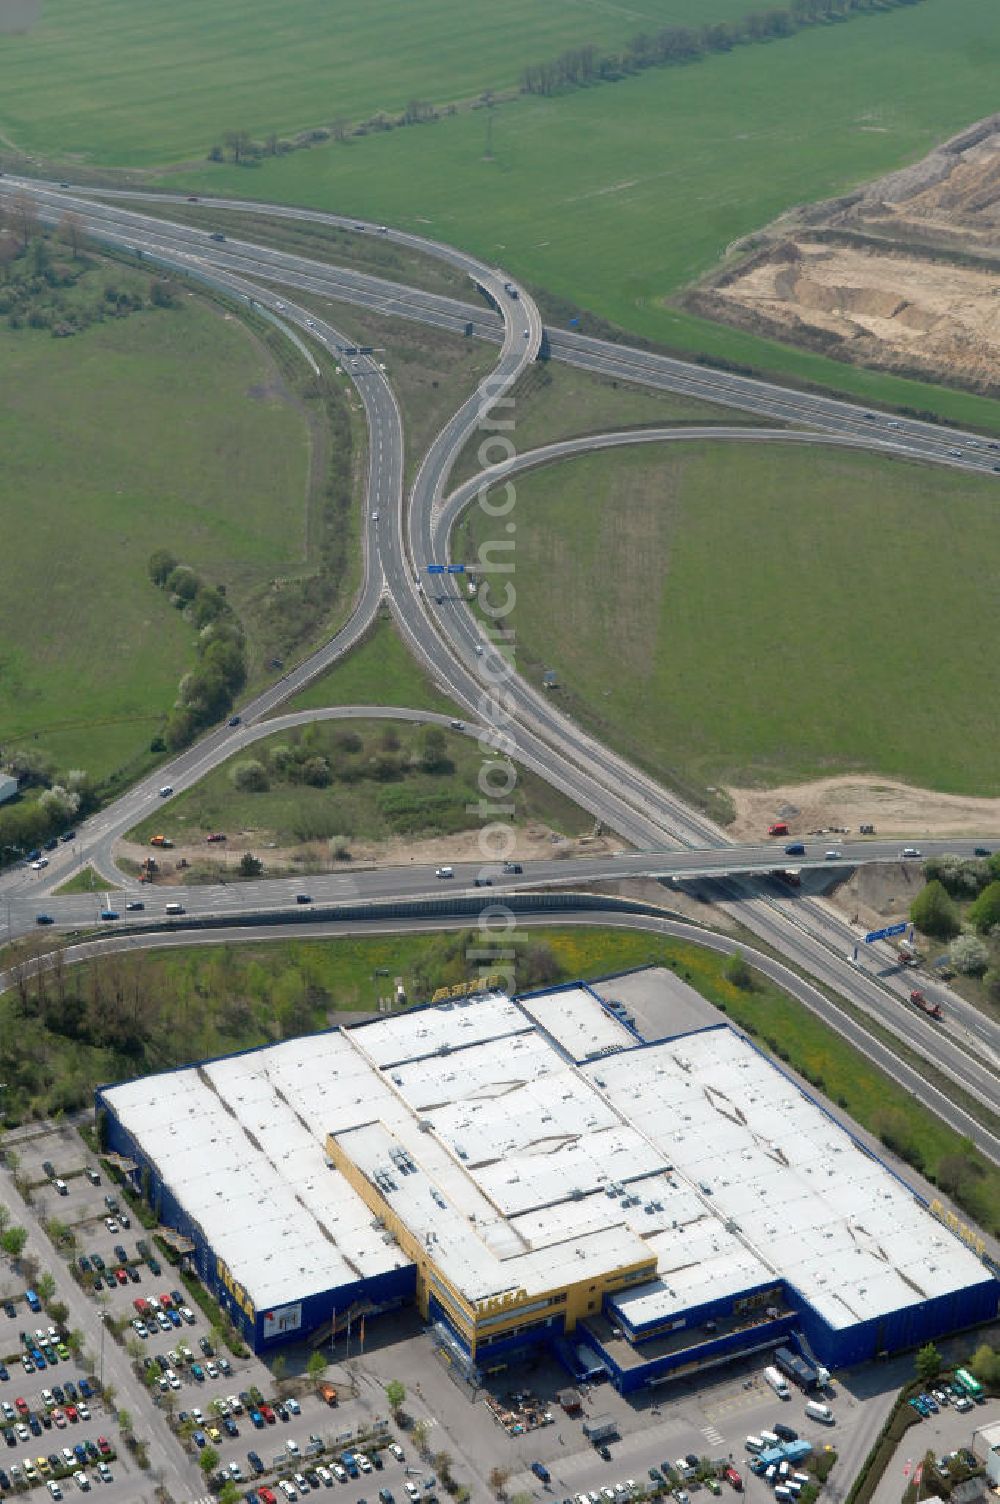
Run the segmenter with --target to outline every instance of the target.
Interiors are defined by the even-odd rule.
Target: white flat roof
[[[325,1144],[332,1134],[464,1296],[474,1301],[514,1288],[537,1294],[634,1264],[656,1269],[656,1277],[621,1297],[623,1315],[641,1325],[784,1277],[836,1328],[983,1280],[982,1266],[888,1172],[729,1027],[714,1028],[648,1047],[619,1048],[620,1029],[586,990],[579,987],[514,1004],[502,995],[442,1004],[112,1088],[106,1099],[259,1309],[281,1304],[407,1263],[346,1179],[326,1162]],[[574,1063],[581,1049],[610,1051],[583,1065]]]
[[[519,1008],[535,1021],[564,1049],[571,1060],[580,1061],[597,1057],[610,1052],[633,1048],[636,1036],[599,1006],[595,1007],[593,995],[583,987],[572,987],[519,1000]]]
[[[910,1192],[732,1029],[722,1026],[587,1065],[582,1072],[599,1085],[603,1095],[668,1157],[706,1207],[731,1226],[761,1260],[785,1277],[833,1328],[844,1327],[982,1281],[987,1276],[977,1258],[923,1209]]]
[[[325,1144],[336,1093],[329,1089],[337,1064],[353,1054],[344,1035],[323,1034],[155,1078],[125,1083],[106,1092],[108,1101],[212,1247],[260,1310],[283,1304],[407,1264],[397,1245],[385,1242],[368,1209],[340,1174],[328,1168]],[[367,1112],[376,1104],[381,1083],[373,1076],[363,1094]]]

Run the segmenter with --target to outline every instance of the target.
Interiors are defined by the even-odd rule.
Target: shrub
[[[230,776],[235,788],[241,792],[265,792],[269,787],[269,780],[267,771],[262,763],[254,758],[236,763],[232,770]]]
[[[982,975],[986,970],[989,960],[989,955],[986,945],[974,935],[964,934],[955,939],[949,948],[949,959],[956,970],[966,975]]]
[[[970,922],[980,934],[988,934],[995,926],[1000,925],[1000,880],[993,880],[980,894],[969,910],[968,918]]]
[[[940,879],[931,879],[911,903],[910,916],[915,927],[924,933],[942,939],[948,939],[957,934],[959,929],[959,920],[955,906]]]

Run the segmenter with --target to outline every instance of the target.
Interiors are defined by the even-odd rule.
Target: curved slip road
[[[518,680],[510,681],[518,696],[520,728],[513,739],[519,756],[553,777],[574,751],[578,762],[571,775],[573,795],[641,846],[660,846],[673,839],[725,846],[724,834],[567,722],[553,724],[549,706]],[[393,526],[377,539],[386,587],[413,647],[463,704],[477,705],[481,687],[453,652],[448,623],[430,614],[407,564],[419,569],[447,475],[478,419],[477,399],[470,399],[444,430],[422,463],[411,497],[408,534],[404,543],[402,508],[389,508]],[[201,275],[215,262],[211,276],[233,279],[222,267],[234,258],[243,271],[257,264],[272,279],[301,277],[303,259],[246,245],[210,241],[208,234],[98,205],[32,184],[24,184],[42,198],[52,215],[69,204],[85,212],[92,231],[117,244],[139,243],[146,252]],[[784,391],[772,385],[712,372],[707,377],[728,395],[711,398],[799,422],[809,410],[824,427],[860,444],[980,469],[990,462],[982,456],[950,455],[943,445],[958,440],[973,448],[979,441],[925,424],[901,424],[891,439],[875,435],[871,417],[851,405]],[[857,978],[834,953],[844,942],[844,927],[828,912],[750,900],[737,888],[741,917],[815,972],[819,963],[839,962],[834,986],[851,993]],[[535,308],[523,293],[511,298],[501,275],[446,247],[435,247],[421,237],[395,236],[463,267],[504,314],[504,342],[491,396],[510,387],[538,351],[542,328]],[[622,377],[622,361],[635,358],[635,370],[665,372],[665,385],[677,378],[704,387],[705,369],[592,341],[571,344],[584,363],[593,358]],[[214,765],[226,753],[206,740],[191,755],[202,755],[201,767]],[[885,1011],[886,996],[872,985],[867,1003]],[[326,220],[351,229],[345,219],[296,211],[296,217]],[[316,279],[330,275],[330,267],[305,262]],[[328,344],[343,340],[327,325],[321,325]],[[319,323],[297,310],[296,319],[314,330]],[[271,692],[281,699],[291,691],[280,684]],[[253,296],[261,303],[269,301],[258,289]],[[174,777],[174,764],[158,777]],[[270,304],[284,315],[280,301]]]

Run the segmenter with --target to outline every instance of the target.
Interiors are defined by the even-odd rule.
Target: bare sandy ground
[[[846,775],[803,784],[764,789],[726,788],[735,805],[736,819],[726,832],[735,840],[759,840],[774,820],[785,819],[793,836],[803,836],[809,833],[847,830],[856,834],[861,824],[874,824],[879,835],[942,837],[950,835],[984,835],[994,831],[1000,834],[1000,799],[943,794],[877,778]]]
[[[852,357],[866,363],[922,369],[931,374],[946,372],[983,387],[995,384],[1000,355],[1000,272],[974,269],[897,254],[883,254],[803,239],[787,240],[773,255],[716,291],[716,297],[768,320],[793,334],[806,329],[840,336]]]
[[[586,855],[597,856],[624,849],[625,843],[612,834],[571,838],[559,834],[540,822],[515,829],[516,843],[512,851],[481,845],[481,831],[475,830],[422,840],[378,842],[350,841],[351,860],[334,860],[325,841],[306,843],[292,847],[274,847],[262,842],[256,832],[233,835],[223,844],[192,843],[161,851],[123,840],[116,849],[117,857],[139,864],[151,853],[159,863],[158,884],[170,885],[185,882],[186,869],[178,867],[181,861],[197,867],[205,882],[233,876],[243,853],[251,852],[264,862],[264,876],[329,872],[348,873],[369,868],[465,862],[488,862],[506,859],[524,861]]]
[[[792,209],[758,234],[729,248],[734,253],[752,251],[743,265],[726,264],[690,293],[693,308],[722,320],[834,353],[854,362],[952,380],[984,391],[997,389],[1000,346],[1000,114],[978,122],[936,148],[921,160],[836,199]]]

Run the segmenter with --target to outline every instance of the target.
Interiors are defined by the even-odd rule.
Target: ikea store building
[[[165,1227],[177,1234],[202,1280],[259,1353],[415,1303],[450,1359],[476,1378],[544,1343],[577,1379],[604,1373],[625,1393],[784,1342],[835,1370],[997,1318],[1000,1286],[988,1269],[882,1162],[700,999],[674,1006],[680,984],[668,973],[645,972],[641,979],[650,1017],[638,1027],[620,1000],[635,977],[512,999],[498,994],[468,997],[102,1089],[97,1095],[99,1132]]]

